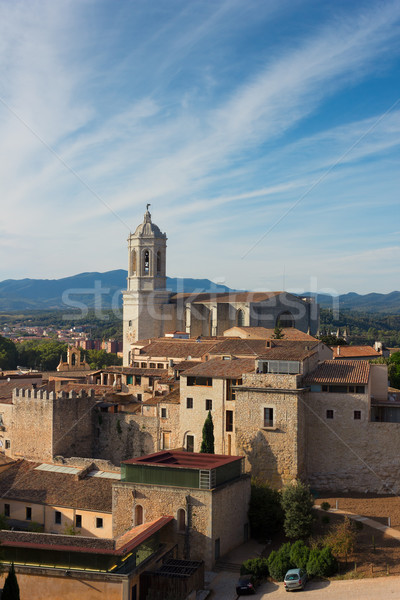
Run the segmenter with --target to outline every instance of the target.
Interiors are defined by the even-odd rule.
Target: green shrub
[[[300,568],[306,568],[310,552],[309,548],[301,539],[292,544],[290,551],[290,561],[295,567]]]
[[[272,551],[268,559],[268,564],[269,572],[272,578],[277,581],[283,581],[285,575],[288,570],[294,567],[294,566],[290,559],[291,545],[290,543],[285,543],[287,544],[282,545],[278,552]]]
[[[326,501],[325,501],[321,503],[321,509],[325,511],[329,510],[331,507],[330,503]]]
[[[284,531],[289,538],[298,539],[308,537],[311,533],[313,517],[312,509],[313,507],[313,499],[308,486],[299,481],[295,483],[287,486],[282,490],[282,506],[285,515],[284,520]]]
[[[324,547],[322,550],[314,549],[311,550],[307,564],[306,569],[309,576],[316,576],[327,577],[333,575],[337,570],[337,562],[332,553],[330,547]]]
[[[270,538],[282,528],[283,524],[283,511],[281,505],[281,496],[279,492],[271,488],[266,484],[257,480],[252,480],[251,489],[251,495],[248,514],[251,528],[252,536],[257,539],[264,540]]]
[[[260,557],[260,558],[249,559],[242,564],[240,571],[241,575],[248,574],[252,575],[258,580],[264,579],[269,576],[268,560],[265,558]]]
[[[322,524],[327,525],[325,524],[329,524],[330,520],[330,517],[327,515],[323,515],[321,518],[321,520]]]

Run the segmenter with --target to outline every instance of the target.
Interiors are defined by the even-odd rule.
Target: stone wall
[[[53,405],[55,394],[46,392],[17,389],[13,391],[13,398],[12,417],[10,430],[11,436],[11,457],[18,458],[24,457],[31,460],[43,461],[51,462],[53,454],[53,437],[52,433],[53,429],[52,425],[53,421]]]
[[[221,555],[240,544],[244,538],[244,527],[247,522],[247,512],[250,495],[250,478],[245,476],[240,479],[223,485],[213,490],[204,490],[189,488],[120,482],[113,485],[113,530],[114,536],[120,535],[135,525],[135,510],[137,505],[142,506],[144,522],[151,521],[162,516],[174,516],[173,527],[181,556],[193,560],[205,560],[205,569],[211,569],[214,563],[214,545],[216,539],[220,539]],[[185,510],[187,527],[185,532],[178,531],[177,513],[181,509]]]
[[[307,427],[307,477],[310,484],[317,489],[326,490],[370,492],[382,492],[387,491],[398,494],[400,490],[398,475],[400,467],[400,423],[369,422],[368,395],[317,393],[309,392],[305,400],[306,406],[305,415]],[[334,419],[326,419],[326,409],[334,410]],[[354,410],[361,410],[361,419],[354,420]]]
[[[234,410],[234,402],[225,402],[225,395],[226,384],[225,380],[212,378],[212,386],[186,386],[187,377],[182,376],[180,380],[180,444],[186,447],[186,435],[194,435],[194,451],[199,452],[201,447],[203,426],[208,414],[208,410],[206,410],[206,399],[212,400],[212,416],[214,425],[215,453],[225,454],[226,452],[224,441],[225,421],[225,409]],[[193,398],[193,408],[187,408],[187,398]]]
[[[157,417],[149,417],[138,414],[122,413],[104,413],[96,410],[94,416],[94,433],[92,453],[93,457],[111,461],[114,465],[119,465],[121,461],[157,451],[157,441],[159,438],[159,426]]]
[[[280,488],[285,484],[303,475],[304,455],[304,422],[301,413],[301,391],[270,391],[266,388],[259,390],[237,391],[236,398],[236,454],[245,456],[246,462],[246,470],[251,471],[252,475],[267,481],[275,487]],[[264,427],[264,408],[272,408],[274,419],[272,427]]]
[[[53,446],[52,455],[61,455],[67,457],[77,456],[84,457],[92,457],[92,412],[97,400],[94,395],[94,392],[88,395],[84,392],[77,393],[72,391],[68,394],[62,391],[53,399]]]

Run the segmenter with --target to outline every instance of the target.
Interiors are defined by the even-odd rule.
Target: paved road
[[[267,582],[259,588],[257,594],[248,597],[257,600],[269,600],[277,597],[298,600],[325,600],[365,600],[400,600],[400,577],[384,577],[369,579],[327,582],[309,582],[304,591],[286,593],[282,584]],[[212,600],[236,600],[235,585],[238,577],[235,573],[221,572],[214,577],[210,586],[213,590]],[[295,594],[300,594],[299,598]]]

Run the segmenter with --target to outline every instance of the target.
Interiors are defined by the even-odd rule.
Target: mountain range
[[[103,273],[95,272],[87,272],[60,279],[26,279],[16,280],[10,279],[0,282],[0,311],[52,310],[79,307],[81,302],[90,308],[95,307],[95,301],[100,298],[101,307],[106,308],[121,306],[122,301],[121,290],[126,289],[127,270],[118,269]],[[339,303],[339,309],[355,310],[365,312],[388,313],[393,314],[400,313],[400,291],[394,291],[388,294],[372,293],[362,295],[352,292],[334,298],[329,295],[302,294],[302,296],[315,296],[322,308],[331,308]],[[235,291],[224,285],[214,283],[208,279],[176,278],[167,278],[167,288],[174,292],[228,292]]]

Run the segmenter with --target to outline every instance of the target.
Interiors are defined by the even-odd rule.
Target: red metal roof
[[[130,464],[159,466],[177,468],[208,469],[213,469],[242,459],[242,456],[233,456],[213,454],[198,453],[194,453],[182,451],[170,450],[166,451],[162,451],[137,458],[130,459],[123,461],[123,464]]]

